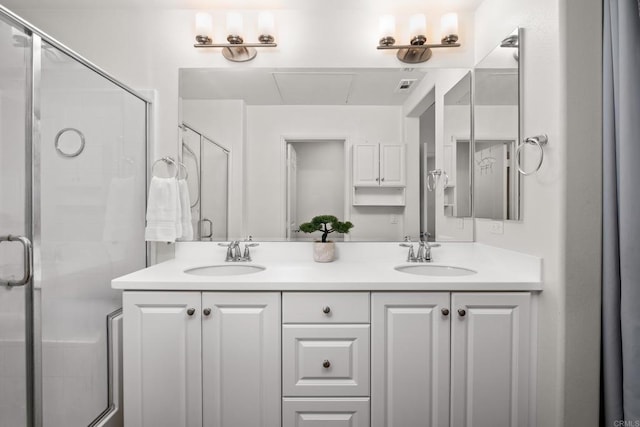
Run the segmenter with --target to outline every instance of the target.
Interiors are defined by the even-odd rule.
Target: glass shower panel
[[[229,154],[220,147],[205,137],[202,138],[201,165],[201,178],[203,185],[201,193],[201,207],[202,223],[210,221],[211,229],[211,234],[210,239],[216,241],[226,241],[228,237],[228,176]]]
[[[0,20],[0,208],[0,236],[15,235],[26,235],[29,231],[26,220],[27,212],[27,161],[26,140],[27,83],[30,71],[31,38],[20,30]],[[26,389],[25,294],[29,290],[29,286],[10,287],[3,283],[0,287],[0,427],[22,427],[27,425]],[[23,253],[19,243],[5,241],[0,244],[0,281],[22,279],[23,271]]]
[[[40,141],[41,145],[40,198],[41,205],[39,215],[41,234],[38,247],[42,269],[36,283],[36,299],[40,305],[43,405],[43,427],[86,426],[107,409],[109,396],[108,316],[121,307],[121,292],[110,289],[110,279],[145,267],[144,225],[146,164],[146,107],[145,103],[47,43],[43,43],[42,53]]]
[[[188,174],[187,181],[189,192],[191,207],[192,222],[195,240],[200,240],[203,234],[208,233],[208,230],[201,230],[201,215],[200,196],[201,192],[200,179],[200,166],[201,162],[200,155],[200,142],[201,138],[200,135],[189,128],[185,127],[182,131],[182,162],[185,166]]]

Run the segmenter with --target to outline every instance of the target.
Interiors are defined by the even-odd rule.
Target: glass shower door
[[[92,425],[121,425],[121,420],[114,419],[105,424],[103,420],[112,404],[111,395],[119,380],[111,362],[118,357],[110,332],[118,327],[114,320],[121,305],[121,292],[110,287],[112,278],[146,267],[144,231],[146,174],[146,103],[50,44],[43,42],[41,52],[39,145],[40,169],[34,181],[39,207],[36,217],[40,224],[34,236],[39,258],[39,275],[34,279],[42,362],[42,427],[78,427]],[[120,411],[112,417],[123,416]]]
[[[27,145],[27,124],[26,120],[28,85],[30,70],[31,38],[21,30],[0,20],[0,98],[0,217],[0,427],[23,427],[27,425],[27,379],[26,300],[30,283],[21,284],[25,274],[25,254],[22,242],[16,241],[14,236],[30,236],[30,224],[27,192],[29,183],[27,177],[30,172]]]

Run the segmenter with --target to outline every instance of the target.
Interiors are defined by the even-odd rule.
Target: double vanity
[[[113,280],[112,287],[123,290],[124,329],[123,340],[125,426],[183,427],[224,426],[302,427],[307,426],[527,426],[533,414],[535,333],[534,320],[536,294],[541,290],[541,259],[476,243],[446,243],[432,249],[431,263],[406,263],[407,251],[396,243],[338,243],[338,260],[325,264],[312,262],[311,242],[264,242],[252,249],[252,263],[225,262],[226,249],[202,242],[177,243],[175,259]]]

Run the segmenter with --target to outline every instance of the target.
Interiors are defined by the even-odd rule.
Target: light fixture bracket
[[[462,46],[457,41],[453,42],[444,42],[440,44],[420,44],[412,45],[414,44],[406,45],[385,45],[381,44],[377,46],[377,50],[389,50],[393,49],[398,51],[396,56],[401,61],[405,63],[414,64],[425,62],[431,58],[432,54],[432,49],[437,48],[445,48],[458,47]]]
[[[244,43],[242,38],[239,36],[229,35],[227,39],[229,43],[216,44],[212,43],[210,38],[202,39],[206,42],[200,42],[199,36],[196,37],[197,44],[192,45],[196,48],[222,48],[222,55],[228,60],[235,62],[246,62],[252,60],[257,56],[257,52],[256,48],[269,47],[277,47],[277,43],[274,42],[273,36],[260,36],[260,43]]]

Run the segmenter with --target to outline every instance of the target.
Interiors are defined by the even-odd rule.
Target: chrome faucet
[[[413,245],[410,240],[409,236],[405,236],[405,243],[400,243],[400,247],[408,247],[409,249],[407,257],[407,262],[432,262],[431,251],[431,245],[426,241],[420,240],[417,254],[415,253]]]
[[[236,240],[232,241],[229,243],[219,243],[218,245],[223,247],[227,247],[227,251],[226,255],[225,262],[233,262],[252,261],[249,248],[254,247],[259,245],[259,243],[253,243],[250,235],[247,240],[245,240],[244,252],[243,254],[240,248],[240,241]]]
[[[430,244],[426,241],[421,241],[419,242],[419,246],[418,251],[416,257],[416,262],[430,262],[432,261],[431,256],[431,248]]]

